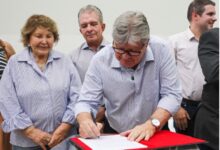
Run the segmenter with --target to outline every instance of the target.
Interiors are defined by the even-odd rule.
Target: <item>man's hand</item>
[[[173,116],[174,121],[178,129],[182,130],[186,130],[188,126],[188,120],[190,120],[190,117],[188,113],[184,108],[180,107],[180,108],[177,113]]]
[[[67,123],[62,123],[54,132],[52,135],[50,142],[48,144],[49,147],[51,148],[62,142],[68,134],[72,126],[73,125],[71,125]]]
[[[151,137],[153,136],[156,131],[156,127],[153,126],[150,120],[149,119],[146,123],[139,125],[138,125],[132,129],[124,132],[120,134],[123,136],[129,136],[127,137],[128,139],[129,140],[138,142],[142,140],[142,139],[147,140]]]
[[[126,136],[128,136],[128,140],[134,141],[138,142],[143,139],[145,140],[149,140],[155,133],[157,129],[157,127],[156,127],[152,124],[151,119],[149,119],[144,123],[140,125],[138,125],[132,129],[121,133],[121,135]],[[167,122],[169,119],[171,115],[167,110],[158,107],[155,111],[151,116],[150,118],[157,118],[160,122],[160,127],[159,125],[158,130],[162,128]]]
[[[50,141],[52,136],[48,133],[34,127],[35,126],[31,126],[23,130],[24,135],[31,139],[31,140],[37,144],[44,150],[46,150],[46,146],[44,145],[48,145],[48,144]]]
[[[95,122],[94,122],[90,113],[84,112],[77,115],[77,120],[79,124],[79,132],[81,137],[86,138],[95,138],[100,136],[100,127],[102,126],[97,126]]]

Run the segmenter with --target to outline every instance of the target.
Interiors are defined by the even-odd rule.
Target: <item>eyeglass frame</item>
[[[144,48],[145,48],[145,45],[146,47],[148,43],[144,44],[142,48],[141,47],[140,51],[128,50],[116,48],[117,47],[113,46],[114,45],[114,41],[113,40],[112,46],[112,47],[116,54],[117,53],[121,55],[125,54],[125,53],[129,55],[130,56],[139,56]],[[134,54],[131,54],[132,53]]]

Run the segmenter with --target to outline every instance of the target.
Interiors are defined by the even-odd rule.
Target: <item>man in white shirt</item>
[[[183,98],[181,106],[177,113],[174,116],[174,125],[177,132],[193,136],[194,118],[198,105],[201,100],[201,96],[204,83],[205,83],[204,78],[199,61],[198,56],[198,44],[200,35],[205,31],[212,28],[215,21],[217,20],[215,16],[216,12],[215,7],[215,3],[210,0],[195,0],[191,2],[188,8],[187,17],[190,23],[189,27],[186,31],[173,35],[169,38],[172,48],[172,53],[175,57],[176,63],[179,73],[183,90],[182,93]]]

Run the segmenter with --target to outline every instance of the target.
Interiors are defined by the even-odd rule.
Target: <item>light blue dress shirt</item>
[[[14,145],[25,147],[37,146],[35,143],[23,135],[20,129],[24,129],[32,125],[44,131],[51,133],[63,122],[74,124],[75,120],[74,111],[74,104],[78,98],[81,85],[80,78],[76,69],[72,63],[70,58],[58,52],[52,50],[48,58],[45,69],[41,71],[35,62],[31,51],[25,48],[22,52],[12,56],[9,61],[6,67],[0,82],[0,110],[5,120],[2,124],[2,127],[5,132],[11,132],[11,137],[10,142]]]
[[[86,72],[88,69],[88,67],[92,58],[96,53],[96,51],[91,50],[91,49],[86,42],[85,42],[81,44],[80,47],[74,50],[73,51],[71,55],[71,58],[73,63],[76,67],[78,71],[82,82],[84,81],[85,76]],[[105,40],[103,40],[99,47],[98,46],[97,51],[99,51],[104,47],[109,44],[111,44]]]
[[[176,66],[173,58],[170,53],[166,42],[156,37],[151,37],[144,57],[135,70],[131,69],[127,69],[121,66],[119,61],[116,59],[113,48],[110,44],[104,48],[94,56],[88,70],[81,90],[80,97],[75,106],[75,115],[84,112],[97,111],[97,108],[103,96],[107,98],[106,105],[106,116],[109,122],[110,126],[118,132],[123,132],[145,122],[152,114],[156,109],[158,107],[165,109],[173,114],[177,111],[180,106],[182,97],[181,94],[181,88],[177,73]]]

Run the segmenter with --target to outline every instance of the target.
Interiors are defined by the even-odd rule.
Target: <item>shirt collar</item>
[[[102,49],[104,47],[110,43],[104,39],[103,39],[100,45],[97,50],[98,51]],[[91,50],[88,45],[86,41],[82,46],[81,49],[86,50]]]
[[[190,31],[190,26],[186,31],[186,35],[189,41],[196,40],[195,36],[191,30]]]
[[[24,61],[29,63],[33,62],[33,56],[32,52],[29,48],[25,48],[23,52],[18,55],[18,61]],[[53,60],[61,58],[61,54],[59,53],[54,52],[56,51],[51,50],[51,53],[50,51],[49,56],[47,62],[52,62]]]

